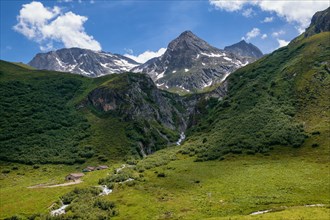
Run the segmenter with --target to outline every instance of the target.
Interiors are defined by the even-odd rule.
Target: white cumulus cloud
[[[101,50],[101,46],[99,42],[94,39],[93,36],[89,35],[85,32],[84,23],[89,19],[84,16],[78,15],[70,11],[63,14],[60,8],[56,6],[52,8],[47,8],[40,2],[33,1],[33,2],[23,5],[17,18],[18,23],[12,28],[16,31],[22,34],[28,38],[40,44],[40,50],[49,50],[53,49],[53,42],[57,42],[62,43],[66,48],[76,47],[94,50]]]
[[[209,0],[210,4],[215,6],[216,8],[225,10],[231,12],[241,10],[243,7],[248,1],[249,0],[234,0],[230,1],[224,0]]]
[[[330,6],[330,2],[322,0],[304,0],[298,1],[276,0],[278,1],[270,0],[235,0],[231,1],[225,0],[209,0],[210,4],[214,6],[218,9],[225,10],[231,12],[236,11],[243,10],[245,6],[249,5],[258,6],[262,11],[274,12],[280,17],[284,18],[288,22],[294,22],[298,23],[297,29],[306,28],[310,23],[311,17],[318,11],[324,10]]]
[[[149,60],[153,58],[158,57],[164,54],[166,50],[166,48],[161,48],[157,51],[150,51],[148,50],[142,53],[137,56],[135,56],[131,54],[124,54],[124,56],[128,57],[140,63],[144,63]]]
[[[247,17],[252,17],[256,14],[255,13],[252,8],[247,8],[249,9],[244,10],[242,14],[243,16],[249,18]]]
[[[252,30],[247,33],[245,37],[241,38],[247,40],[248,42],[251,38],[252,39],[260,35],[261,33],[259,28],[253,28]]]
[[[269,23],[273,21],[274,19],[274,17],[266,17],[263,21],[263,23]]]
[[[277,37],[281,35],[284,35],[285,33],[285,31],[281,30],[280,31],[274,32],[272,34],[273,37]]]
[[[277,39],[279,45],[278,48],[280,48],[286,46],[290,43],[290,41],[286,41],[281,39]]]
[[[267,38],[269,36],[266,34],[264,34],[261,36],[261,40],[262,38],[263,40]]]

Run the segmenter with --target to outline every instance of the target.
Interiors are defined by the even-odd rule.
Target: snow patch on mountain
[[[163,78],[164,76],[165,71],[157,75],[156,80]]]
[[[222,57],[226,55],[225,53],[218,54],[212,53],[203,53],[203,52],[200,54],[208,57]]]
[[[121,55],[113,54],[101,51],[94,51],[85,49],[75,48],[65,48],[60,50],[37,54],[28,64],[38,69],[42,69],[58,71],[67,72],[78,74],[90,77],[97,77],[109,74],[116,73],[121,73],[129,71],[140,64],[128,58]]]

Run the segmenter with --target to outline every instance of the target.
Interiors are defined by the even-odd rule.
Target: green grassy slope
[[[119,215],[114,219],[289,219],[299,219],[324,220],[329,219],[330,190],[329,177],[330,147],[329,128],[329,80],[330,46],[328,42],[330,33],[322,33],[306,39],[302,38],[264,58],[234,73],[230,78],[229,96],[215,107],[208,109],[208,113],[201,121],[197,128],[193,128],[183,146],[157,152],[138,163],[136,169],[143,173],[144,181],[130,187],[116,188],[111,196],[118,203]],[[249,214],[261,210],[273,210],[269,213],[253,216]],[[307,204],[322,204],[324,207],[308,207]],[[212,161],[194,162],[198,160],[221,159]],[[236,155],[242,152],[255,155]]]
[[[18,67],[5,62],[1,62],[1,119],[1,159],[9,161],[22,162],[29,164],[53,162],[54,163],[67,163],[71,164],[80,158],[80,153],[77,146],[81,140],[88,136],[89,123],[80,115],[75,113],[72,107],[66,104],[74,97],[75,93],[83,83],[78,77],[64,77],[60,74],[51,74],[46,75],[38,72],[30,75],[31,72],[23,68]]]
[[[37,70],[33,67],[28,65],[21,62],[11,62],[14,64],[24,68],[32,70]]]
[[[76,108],[89,92],[116,76],[106,76],[101,78],[93,79],[71,74],[47,71],[30,70],[1,60],[0,73],[0,132],[0,145],[1,149],[0,160],[5,161],[18,162],[27,164],[46,163],[64,164],[82,163],[92,157],[96,160],[101,161],[122,159],[131,152],[130,148],[131,144],[125,133],[126,124],[117,117],[99,115],[88,109],[80,109]]]
[[[207,161],[200,163],[193,162],[193,158],[186,158],[177,153],[177,160],[172,161],[167,164],[145,170],[143,174],[145,180],[129,187],[115,188],[114,193],[108,197],[117,202],[120,215],[114,219],[206,219],[210,218],[221,219],[315,219],[325,220],[329,214],[330,194],[328,160],[327,156],[329,149],[325,144],[315,150],[308,146],[298,149],[291,149],[283,147],[274,150],[271,156],[255,155],[247,155],[239,156],[231,155],[222,161]],[[307,204],[325,204],[325,207],[321,208],[320,213],[316,214],[312,218],[308,217],[312,208],[303,207]],[[143,163],[147,163],[148,160],[157,161],[162,160],[162,157],[169,153],[160,151],[146,159]],[[264,216],[249,216],[250,213],[270,209],[276,212]],[[300,207],[300,212],[295,213],[295,209],[289,208]],[[158,177],[159,173],[164,173],[166,177]]]
[[[181,112],[177,109],[182,105],[175,100],[179,96],[158,90],[151,80],[144,75],[131,73],[115,74],[93,79],[72,74],[49,71],[43,71],[28,69],[22,66],[0,60],[0,147],[1,151],[0,161],[16,162],[28,164],[42,164],[46,163],[59,164],[72,164],[83,163],[87,161],[102,162],[140,157],[140,146],[152,152],[163,148],[176,141],[180,137],[177,128],[181,122],[179,116]],[[104,111],[102,105],[109,105],[115,99],[117,107],[112,111]],[[148,109],[151,113],[144,118],[142,107]],[[168,113],[169,111],[172,118],[164,118]],[[170,127],[165,123],[172,120]],[[161,107],[157,104],[161,99]],[[166,113],[163,108],[163,107],[168,109]],[[103,100],[101,104],[96,104]]]
[[[317,132],[315,123],[322,123],[317,126],[324,132],[325,126],[329,119],[328,107],[330,103],[327,94],[329,94],[329,59],[330,55],[329,32],[325,32],[311,37],[298,40],[276,51],[252,64],[233,73],[229,78],[229,95],[214,107],[207,110],[210,112],[200,121],[199,125],[191,129],[188,140],[190,146],[182,152],[197,155],[199,160],[217,159],[229,153],[243,153],[254,154],[259,152],[267,154],[269,150],[279,145],[299,147],[312,132]]]
[[[197,127],[192,129],[183,145],[159,151],[138,162],[135,168],[128,168],[134,175],[135,181],[114,186],[113,193],[102,198],[105,201],[114,201],[119,214],[111,219],[308,219],[327,220],[330,214],[329,129],[329,68],[330,46],[328,42],[330,33],[322,33],[305,39],[301,38],[256,62],[234,73],[229,79],[229,96],[222,101],[211,105]],[[111,116],[86,108],[75,110],[75,106],[83,100],[91,90],[111,80],[113,76],[89,80],[79,76],[39,71],[31,71],[1,62],[0,83],[17,96],[25,98],[32,104],[41,105],[32,95],[39,96],[43,104],[56,100],[64,103],[65,116],[76,120],[67,127],[61,126],[57,129],[66,129],[69,135],[76,135],[75,130],[82,122],[91,125],[85,131],[91,135],[79,141],[77,158],[81,158],[80,151],[94,153],[92,160],[122,159],[120,151],[129,152],[126,143],[130,144],[123,132],[129,125]],[[5,218],[17,214],[24,216],[30,216],[35,213],[49,213],[49,206],[61,196],[73,190],[74,186],[60,188],[30,189],[25,187],[37,184],[62,182],[66,173],[79,171],[84,165],[41,165],[39,169],[34,169],[30,166],[19,165],[18,170],[13,169],[13,164],[1,165],[0,185],[1,189],[0,218]],[[85,218],[87,219],[107,212],[98,213],[93,198],[82,193],[71,205],[69,213],[62,219],[69,219],[73,216],[82,216],[84,210],[92,210]],[[84,182],[77,188],[84,188],[97,185],[99,180],[107,184],[113,180],[113,168],[121,166],[117,164],[109,170],[89,173],[83,178]],[[47,108],[37,107],[42,114],[40,118],[42,124],[52,124]],[[10,108],[11,95],[2,95],[0,101],[3,107]],[[25,111],[15,111],[5,118],[14,122],[14,117],[24,115]],[[269,209],[273,212],[251,217],[252,212]],[[51,91],[50,100],[45,100],[44,95],[48,92],[45,85]],[[47,84],[39,84],[41,76],[47,78]],[[324,207],[305,207],[309,204],[322,204]],[[54,87],[64,80],[64,88]],[[17,130],[22,137],[27,128]],[[29,91],[36,86],[42,93]],[[197,163],[196,160],[222,159]],[[255,155],[235,155],[244,152]],[[17,105],[27,105],[24,100]],[[83,147],[92,145],[92,149]]]

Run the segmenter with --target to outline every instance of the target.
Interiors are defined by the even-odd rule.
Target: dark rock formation
[[[254,45],[250,43],[248,43],[244,40],[230,46],[225,47],[224,50],[235,54],[239,56],[245,57],[249,57],[257,59],[261,58],[263,55],[259,48]]]
[[[330,7],[326,9],[326,10],[318,12],[312,17],[312,20],[310,26],[306,29],[305,36],[308,37],[322,32],[326,32],[330,31]]]

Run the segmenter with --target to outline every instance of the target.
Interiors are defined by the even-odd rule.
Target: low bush
[[[159,173],[158,172],[157,177],[166,177],[166,174],[162,172],[163,173]]]
[[[110,201],[106,201],[101,199],[96,199],[94,203],[94,207],[96,207],[102,210],[110,210],[115,208],[115,203]]]

